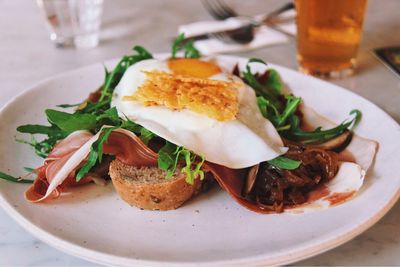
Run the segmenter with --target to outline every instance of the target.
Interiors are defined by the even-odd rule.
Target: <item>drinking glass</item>
[[[297,57],[300,71],[312,75],[324,77],[344,77],[353,73],[355,67],[357,50],[362,37],[362,27],[367,4],[367,0],[296,0],[295,2],[297,13]]]
[[[97,46],[99,41],[99,31],[101,22],[102,8],[103,0],[37,0],[38,5],[41,9],[45,17],[47,26],[50,32],[50,39],[59,47],[69,46],[73,45],[78,48],[89,48]]]

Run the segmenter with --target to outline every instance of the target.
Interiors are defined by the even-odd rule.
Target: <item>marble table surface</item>
[[[159,0],[121,0],[105,1],[100,45],[92,50],[57,49],[50,42],[40,13],[34,1],[18,0],[0,0],[0,106],[4,105],[11,98],[40,80],[59,73],[93,63],[120,56],[129,51],[133,44],[141,44],[153,52],[169,51],[170,42],[179,24],[210,18],[203,10],[199,1],[171,0],[167,1]],[[364,37],[358,57],[359,67],[355,76],[346,79],[330,81],[352,91],[372,101],[393,117],[396,121],[400,123],[400,79],[375,59],[371,52],[372,48],[394,45],[400,45],[400,21],[399,16],[400,0],[370,0],[366,17]],[[373,227],[351,241],[330,251],[295,264],[298,265],[400,265],[400,203],[397,203],[389,213]],[[0,208],[0,266],[90,266],[94,264],[63,253],[38,240],[23,229]],[[260,57],[269,62],[280,64],[293,69],[297,68],[295,57],[295,42],[292,40],[287,43],[240,54],[244,56]],[[278,0],[250,1],[229,0],[231,4],[245,14],[255,14],[261,11],[268,12],[282,3]]]

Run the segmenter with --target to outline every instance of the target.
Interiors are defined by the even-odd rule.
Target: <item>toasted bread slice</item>
[[[178,208],[186,201],[201,191],[202,183],[201,179],[196,179],[193,185],[186,183],[184,174],[177,170],[171,179],[166,179],[166,173],[157,167],[136,167],[127,165],[118,160],[114,160],[110,165],[109,169],[109,173],[112,179],[113,184],[118,193],[124,201],[139,208],[151,210],[169,210]]]

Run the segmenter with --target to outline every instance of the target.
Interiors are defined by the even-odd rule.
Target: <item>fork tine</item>
[[[223,20],[233,16],[231,15],[235,13],[231,13],[225,10],[225,9],[218,1],[208,0],[203,0],[201,1],[206,10],[216,19],[219,20]]]
[[[214,0],[213,2],[214,6],[214,10],[217,10],[220,15],[222,19],[226,19],[231,17],[235,15],[235,12],[228,8],[229,9],[225,9],[226,5],[225,5],[218,0]]]
[[[214,38],[219,40],[225,43],[233,43],[246,44],[254,39],[253,25],[247,25],[249,26],[242,27],[228,32],[210,33],[208,34],[210,38]],[[223,0],[201,0],[202,3],[205,9],[209,12],[211,16],[218,20],[222,20],[238,15],[235,11],[227,5],[225,4]]]
[[[220,20],[221,18],[220,14],[215,11],[217,10],[214,10],[214,8],[210,3],[208,0],[202,0],[201,2],[203,6],[212,17],[217,20]]]
[[[223,10],[227,17],[227,18],[230,17],[234,17],[238,16],[238,14],[222,0],[221,1],[219,0],[215,0],[216,4],[218,4],[219,5],[221,10]]]
[[[220,19],[223,20],[230,17],[230,14],[227,12],[226,11],[220,4],[218,0],[215,0],[209,3],[212,3],[212,6],[215,11],[220,15]]]

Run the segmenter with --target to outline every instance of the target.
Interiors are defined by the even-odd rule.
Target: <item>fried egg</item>
[[[249,167],[261,162],[272,159],[288,151],[272,123],[263,117],[257,105],[257,100],[254,91],[239,78],[221,69],[218,65],[211,61],[195,59],[181,59],[167,60],[149,59],[137,63],[128,68],[121,80],[115,89],[111,105],[116,107],[121,117],[125,116],[168,141],[177,145],[185,147],[198,155],[202,155],[208,161],[234,169]]]

